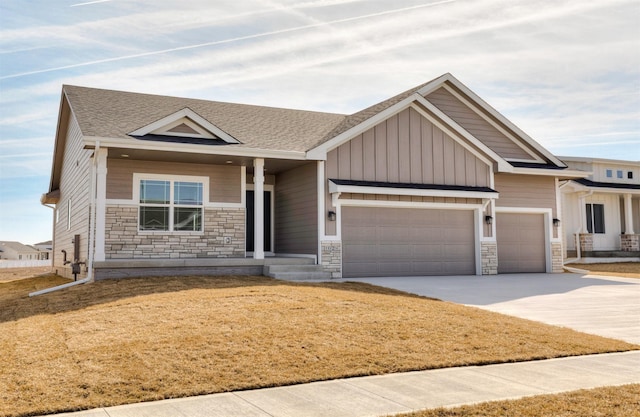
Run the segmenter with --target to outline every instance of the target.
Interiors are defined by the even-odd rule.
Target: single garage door
[[[358,207],[342,207],[343,277],[386,276],[455,275],[464,275],[475,274],[474,224],[473,210],[442,210]]]
[[[544,216],[540,214],[498,213],[496,217],[496,233],[498,256],[498,273],[513,273],[546,272]]]

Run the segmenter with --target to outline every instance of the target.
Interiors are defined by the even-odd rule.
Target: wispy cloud
[[[75,7],[92,5],[100,3],[104,3],[112,1],[113,0],[96,0],[92,1],[73,4],[68,7]]]

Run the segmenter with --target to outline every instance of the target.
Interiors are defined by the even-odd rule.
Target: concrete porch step
[[[265,265],[263,269],[263,275],[278,279],[296,281],[327,279],[331,279],[331,273],[323,271],[321,265],[302,265],[298,264],[296,265]]]

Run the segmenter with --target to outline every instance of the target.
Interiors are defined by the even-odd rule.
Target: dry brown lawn
[[[100,281],[32,298],[27,297],[28,292],[69,281],[48,275],[0,283],[0,415],[15,416],[56,412],[209,393],[274,386],[346,377],[445,367],[505,362],[637,349],[638,346],[472,308],[359,283],[300,284],[259,277],[208,277],[152,278]]]
[[[567,265],[585,270],[587,270],[592,274],[596,275],[615,276],[631,278],[640,278],[640,263],[636,262],[625,262],[621,263],[605,263],[583,264],[573,264]]]
[[[633,384],[616,387],[608,387],[576,391],[552,395],[541,395],[515,400],[490,402],[453,408],[441,408],[406,414],[397,417],[500,417],[507,416],[530,417],[551,416],[574,417],[640,417],[640,384]]]

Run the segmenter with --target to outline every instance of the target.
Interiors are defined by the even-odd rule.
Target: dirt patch
[[[69,281],[53,275],[0,283],[0,357],[4,358],[0,373],[0,415],[40,414],[235,390],[276,386],[345,377],[478,364],[506,362],[635,349],[635,345],[485,311],[359,283],[298,284],[259,277],[194,277],[111,280],[81,285],[29,299],[27,292]]]
[[[40,275],[46,274],[51,272],[52,268],[48,266],[46,267],[34,267],[12,268],[0,268],[0,283],[5,282],[34,277]]]

